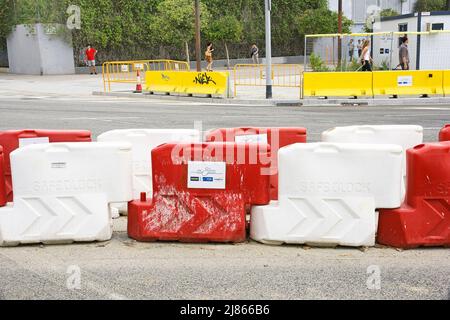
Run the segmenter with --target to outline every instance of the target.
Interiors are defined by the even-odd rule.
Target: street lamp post
[[[200,24],[200,0],[195,0],[195,36],[196,64],[197,72],[201,72],[201,45]]]
[[[342,66],[342,40],[341,35],[343,30],[342,21],[343,17],[343,13],[342,0],[339,0],[338,3],[338,35],[339,33],[338,42],[338,60],[340,65]]]
[[[266,46],[266,99],[272,99],[272,63],[271,40],[271,0],[265,0],[265,30],[266,40],[265,38]]]

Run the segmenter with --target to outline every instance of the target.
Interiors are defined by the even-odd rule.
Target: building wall
[[[74,74],[75,72],[73,49],[71,45],[55,35],[46,34],[43,24],[37,24],[31,29],[23,25],[18,25],[15,29],[9,36],[7,40],[9,67],[9,72],[19,74],[43,75],[64,74]]]
[[[399,36],[394,36],[394,40],[392,44],[391,43],[392,36],[385,35],[387,36],[375,36],[374,39],[373,54],[374,64],[380,66],[384,60],[391,62],[391,70],[399,65]],[[408,31],[417,31],[417,17],[411,17],[409,18],[404,18],[396,20],[382,21],[380,24],[380,32],[399,32],[399,24],[408,23]],[[409,46],[410,64],[413,69],[416,65],[416,58],[417,36],[409,36]],[[385,54],[387,48],[390,52]],[[381,54],[381,49],[383,49],[384,54]]]
[[[422,70],[431,69],[435,69],[439,70],[444,69],[450,69],[450,33],[436,34],[429,34],[431,35],[421,37],[421,54],[420,67]],[[426,23],[444,23],[444,30],[450,30],[450,15],[437,15],[433,16],[422,16],[422,30],[426,32]]]
[[[408,14],[413,12],[414,5],[417,0],[404,0],[406,1],[398,0],[343,0],[343,12],[345,16],[353,21],[354,25],[351,32],[361,32],[366,22],[368,16],[368,12],[371,6],[377,6],[381,10],[390,8],[396,11],[400,14]],[[338,11],[338,0],[328,0],[330,10],[334,11]]]
[[[9,70],[11,73],[24,74],[40,74],[44,71],[41,68],[41,55],[40,53],[38,37],[36,32],[32,32],[29,28],[24,25],[18,25],[8,37],[7,42],[9,66]]]
[[[421,35],[420,66],[420,70],[433,69],[439,70],[444,69],[450,69],[450,33],[435,33],[437,34]],[[411,17],[400,17],[394,20],[381,21],[381,32],[399,32],[399,24],[408,23],[408,31],[413,32],[417,31],[417,26],[418,20],[416,16]],[[390,60],[391,51],[387,54],[381,54],[381,49],[390,49],[391,43],[391,36],[378,36],[374,38],[374,49],[373,56],[375,65],[380,65],[383,60]],[[425,32],[427,23],[444,23],[444,30],[450,30],[450,15],[434,15],[430,16],[422,16],[421,30]],[[409,50],[411,69],[416,69],[417,51],[417,47],[418,39],[417,35],[408,35],[409,41]],[[395,36],[392,51],[392,68],[395,68],[399,63],[399,36]]]

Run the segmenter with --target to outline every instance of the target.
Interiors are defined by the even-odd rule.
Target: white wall
[[[353,4],[354,0],[343,0],[343,12],[344,16],[352,20],[353,20]],[[328,5],[330,10],[333,11],[337,12],[338,10],[338,0],[328,0]]]
[[[73,49],[71,45],[71,38],[68,43],[54,35],[49,35],[45,33],[45,28],[41,23],[35,26],[35,32],[30,32],[30,28],[23,25],[17,26],[7,39],[9,66],[9,72],[19,74],[43,75],[66,74],[74,74],[75,72]]]
[[[435,69],[439,70],[444,69],[450,69],[450,33],[446,33],[442,34],[433,34],[421,37],[421,54],[420,67],[422,70],[431,69]],[[426,32],[426,23],[444,23],[444,30],[450,30],[450,14],[445,16],[422,16],[422,30]]]
[[[30,32],[29,28],[24,25],[18,25],[8,37],[7,42],[9,66],[9,73],[26,74],[41,74],[41,57],[37,33]]]
[[[378,6],[381,10],[390,8],[396,11],[400,14],[408,14],[413,12],[414,3],[418,0],[406,0],[406,2],[399,0],[343,0],[343,11],[345,16],[350,19],[354,21],[354,25],[351,31],[356,33],[361,32],[366,22],[368,9],[372,6]],[[337,12],[338,8],[338,0],[328,0],[329,5],[329,9]]]
[[[421,45],[420,70],[433,69],[437,70],[446,69],[450,69],[450,33],[421,35]],[[408,23],[408,31],[417,31],[417,17],[411,17],[381,22],[381,32],[399,32],[398,25],[402,23]],[[382,37],[378,36],[374,38],[374,50],[373,55],[375,64],[380,65],[382,61],[390,58],[390,54],[380,54],[380,48],[391,48],[390,37]],[[444,23],[444,30],[450,30],[450,15],[422,16],[422,31],[426,31],[426,23]],[[411,69],[416,69],[417,43],[417,35],[408,35],[409,41],[409,50]],[[395,68],[399,63],[399,55],[398,40],[399,36],[395,36],[392,53],[392,68]]]
[[[392,56],[392,62],[391,69],[396,67],[399,63],[399,36],[394,36],[394,41],[392,45],[392,54],[391,51],[391,36],[374,36],[374,49],[373,56],[375,65],[380,65],[384,61],[391,61],[391,54]],[[394,20],[386,21],[382,21],[380,25],[381,27],[380,32],[399,32],[399,24],[408,23],[408,31],[417,31],[417,17],[412,17],[410,18],[406,18]],[[409,38],[409,49],[410,61],[411,69],[415,69],[416,65],[416,57],[417,37],[410,35]],[[380,51],[381,48],[385,49],[389,49],[389,54],[381,54]]]

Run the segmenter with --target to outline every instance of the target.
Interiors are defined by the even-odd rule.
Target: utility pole
[[[200,23],[200,0],[195,0],[195,42],[196,60],[196,64],[197,72],[201,72],[201,44]]]
[[[272,63],[271,40],[271,0],[265,0],[265,30],[266,40],[265,38],[266,46],[266,99],[272,99]]]
[[[338,58],[339,64],[341,64],[342,54],[342,39],[340,35],[342,34],[343,29],[342,25],[343,11],[343,7],[342,0],[339,0],[338,3],[338,35],[339,33],[338,40]]]

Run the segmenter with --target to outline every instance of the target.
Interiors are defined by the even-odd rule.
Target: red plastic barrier
[[[442,130],[440,132],[439,137],[439,141],[443,142],[444,141],[450,141],[450,124],[446,124]]]
[[[271,200],[278,200],[278,159],[277,155],[280,148],[297,143],[306,143],[307,139],[307,129],[298,127],[289,128],[285,127],[275,128],[259,128],[251,127],[249,128],[226,128],[210,131],[206,136],[206,141],[217,142],[223,141],[234,142],[240,142],[240,139],[244,139],[248,138],[253,142],[263,142],[269,144],[273,153],[272,156],[272,166],[273,174],[270,179],[271,187]]]
[[[252,205],[266,205],[270,202],[269,185],[269,176],[263,172],[270,169],[270,164],[263,164],[264,157],[271,157],[268,145],[224,143],[206,143],[202,144],[165,144],[152,150],[153,199],[147,201],[145,197],[138,201],[130,202],[128,206],[128,234],[131,238],[141,241],[221,242],[241,242],[246,240],[246,210]],[[214,190],[209,183],[222,183],[224,186],[216,186]],[[181,155],[178,159],[173,159],[172,154]],[[217,173],[211,179],[212,172]],[[226,174],[220,176],[224,169]]]
[[[377,243],[402,248],[412,248],[422,246],[450,246],[450,142],[439,143],[420,145],[407,151],[407,193],[404,205],[400,209],[386,210],[380,210]]]
[[[13,201],[12,181],[11,176],[10,158],[9,155],[22,144],[23,145],[37,143],[43,143],[48,142],[52,143],[63,142],[91,142],[91,132],[82,130],[12,130],[10,131],[0,131],[0,146],[3,146],[5,165],[6,188],[7,200],[9,202]]]
[[[5,175],[4,172],[4,160],[3,149],[0,145],[0,207],[5,206],[7,202],[6,193]]]

